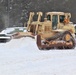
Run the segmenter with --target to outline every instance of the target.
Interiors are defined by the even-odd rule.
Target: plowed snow
[[[26,38],[16,39],[14,39],[9,42],[4,44],[0,44],[0,75],[76,75],[76,52],[75,48],[74,50],[57,50],[41,51],[37,48],[35,40],[31,38],[27,37]]]

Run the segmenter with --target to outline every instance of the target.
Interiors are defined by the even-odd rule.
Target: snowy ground
[[[0,43],[0,75],[76,75],[76,51],[75,49],[71,50],[51,50],[45,51],[47,50],[41,51],[37,48],[35,39],[33,39],[28,37],[24,37],[20,39],[13,39],[9,42],[5,43]],[[6,32],[8,33],[9,31],[13,31],[13,27],[12,29],[7,30],[9,29],[7,29],[3,31],[2,32],[2,33],[6,33]],[[22,29],[21,27],[20,31]]]
[[[9,42],[4,44],[0,44],[0,75],[76,75],[76,50],[54,50],[44,51],[40,51],[37,47],[34,39],[27,37],[26,38],[16,39],[14,39]]]

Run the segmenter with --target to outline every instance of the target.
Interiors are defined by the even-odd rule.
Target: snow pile
[[[33,39],[29,37],[22,37],[24,38],[17,39],[13,39],[9,42],[5,43],[1,43],[0,46],[0,75],[75,75],[76,73],[76,50],[72,49],[73,50],[51,50],[45,51],[47,50],[41,51],[37,48],[35,39]]]
[[[41,51],[37,48],[36,44],[35,39],[33,39],[28,37],[24,38],[24,37],[20,39],[14,39],[9,42],[4,44],[0,44],[0,75],[75,75],[76,73],[76,51],[74,50],[57,50]]]

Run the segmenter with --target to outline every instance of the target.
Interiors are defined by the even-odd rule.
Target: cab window
[[[47,20],[50,20],[51,22],[51,16],[49,15],[47,15]]]
[[[60,23],[63,23],[65,16],[64,15],[60,15],[59,19],[60,17]]]

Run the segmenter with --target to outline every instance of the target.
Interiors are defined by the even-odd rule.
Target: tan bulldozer
[[[36,21],[33,20],[33,18],[35,15],[35,13],[33,12],[31,12],[30,15],[27,27],[27,31],[32,33],[33,35],[37,35],[37,45],[39,49],[50,49],[54,48],[63,49],[71,49],[75,48],[75,29],[73,23],[70,21],[71,15],[70,13],[58,12],[48,12],[45,14],[45,18],[43,18],[43,13],[41,12],[37,12],[37,21],[35,18]]]
[[[29,36],[37,36],[36,41],[37,45],[39,49],[50,49],[54,48],[59,49],[71,49],[75,48],[75,29],[73,23],[70,21],[71,15],[70,13],[58,12],[48,12],[45,14],[45,17],[43,17],[44,14],[42,12],[38,12],[35,14],[34,12],[30,12],[29,19],[27,23],[27,36],[29,33]],[[26,33],[23,34],[26,36]],[[34,19],[35,16],[35,21]]]

